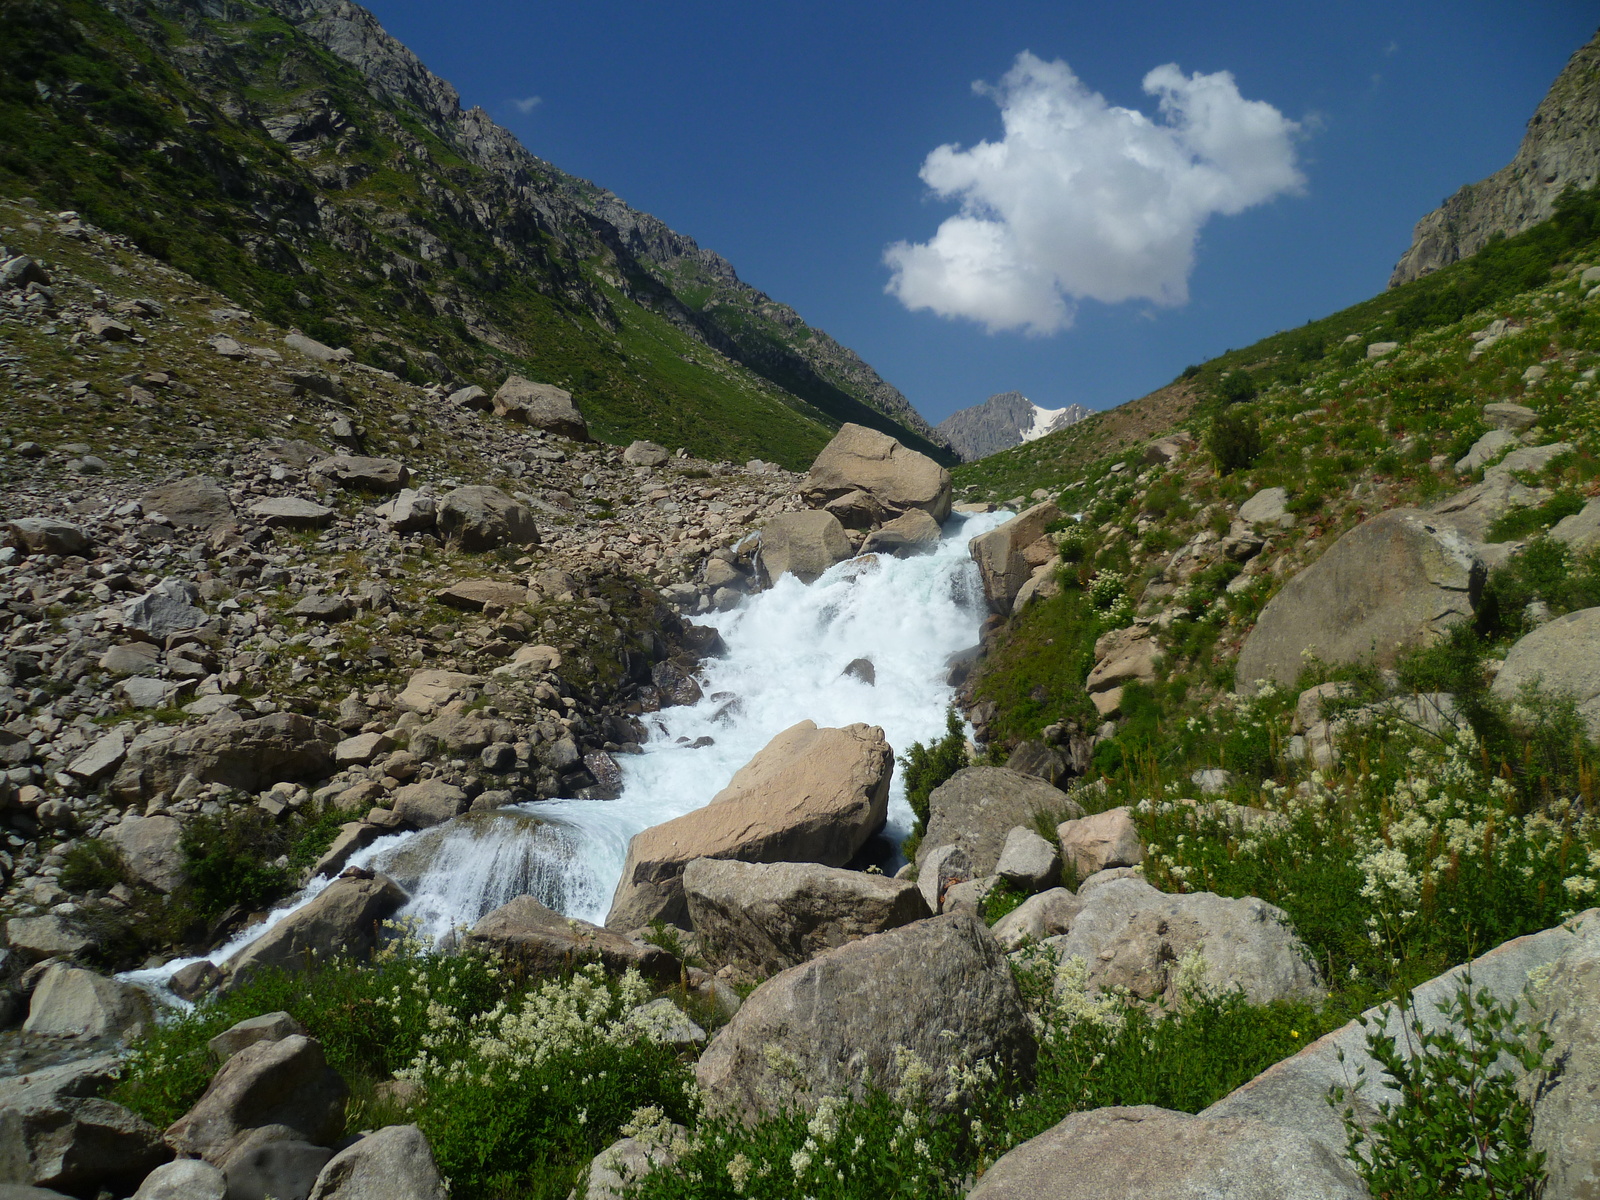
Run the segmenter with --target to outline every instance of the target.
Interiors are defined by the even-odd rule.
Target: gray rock
[[[683,886],[690,921],[706,952],[717,962],[736,963],[761,975],[773,974],[806,961],[829,949],[931,916],[915,883],[810,863],[750,863],[728,860],[696,859],[683,870]]]
[[[1385,1030],[1403,1048],[1412,1042],[1393,1006],[1384,1004],[1315,1041],[1295,1055],[1276,1064],[1199,1114],[1208,1117],[1242,1117],[1294,1130],[1320,1142],[1334,1154],[1343,1156],[1347,1140],[1340,1115],[1326,1100],[1332,1086],[1350,1087],[1364,1068],[1369,1082],[1353,1098],[1358,1121],[1370,1127],[1380,1102],[1399,1100],[1398,1092],[1383,1085],[1381,1069],[1365,1050],[1368,1031]],[[1469,974],[1475,991],[1485,988],[1502,1004],[1522,997],[1530,975],[1556,960],[1574,941],[1572,929],[1562,926],[1507,942],[1467,964],[1456,967],[1413,990],[1405,1025],[1416,1018],[1428,1032],[1445,1027],[1437,1006],[1453,998]],[[1589,910],[1568,923],[1576,928],[1595,919],[1600,912]]]
[[[1551,493],[1547,489],[1529,487],[1516,480],[1512,474],[1497,467],[1486,472],[1482,481],[1432,505],[1428,511],[1441,517],[1471,540],[1480,542],[1487,538],[1491,525],[1502,516],[1516,509],[1540,504],[1549,499]],[[1478,551],[1486,560],[1493,547],[1481,547]]]
[[[126,740],[122,729],[116,729],[103,734],[89,748],[72,760],[66,769],[69,774],[88,784],[97,783],[120,765],[126,754]]]
[[[220,726],[211,725],[173,730],[156,729],[136,737],[123,764],[112,780],[112,793],[130,801],[163,792],[171,793],[185,776],[192,775],[201,783],[214,783],[249,792],[259,792],[278,782],[325,778],[334,772],[332,752],[338,733],[332,727],[298,714],[279,713]]]
[[[670,455],[666,448],[650,441],[635,440],[623,452],[623,461],[633,466],[658,467],[663,465],[669,460]]]
[[[354,360],[354,352],[347,348],[334,348],[300,333],[290,333],[284,337],[284,345],[302,355],[317,361],[327,363],[344,363]]]
[[[34,989],[22,1032],[39,1037],[61,1037],[91,1040],[114,1038],[129,1040],[142,1034],[154,1017],[148,996],[138,988],[81,968],[57,964],[48,968]]]
[[[1032,827],[1036,816],[1044,815],[1055,820],[1082,815],[1082,808],[1064,793],[1040,779],[1000,767],[978,766],[963,768],[930,794],[927,828],[917,855],[918,869],[930,853],[943,845],[959,845],[967,855],[972,878],[994,874],[1010,831],[1017,826]]]
[[[1037,563],[1030,561],[1027,551],[1045,539],[1045,528],[1062,518],[1060,510],[1054,502],[1045,501],[1030,508],[996,528],[969,540],[969,553],[978,565],[986,599],[992,612],[1002,615],[1011,615],[1018,595],[1031,578]]]
[[[1368,360],[1374,360],[1384,358],[1398,349],[1399,343],[1391,341],[1369,343],[1366,349],[1366,356]]]
[[[687,864],[697,858],[737,859],[755,862],[818,862],[831,866],[845,865],[885,823],[893,757],[881,729],[861,724],[827,730],[805,720],[775,736],[706,806],[633,836],[606,926],[631,931],[658,919],[680,923],[688,918],[680,879]]]
[[[164,640],[172,634],[198,628],[208,620],[206,613],[195,605],[200,596],[198,590],[191,582],[169,577],[144,594],[123,604],[122,621],[127,627],[140,631],[157,640]]]
[[[0,266],[0,287],[11,289],[25,288],[29,283],[37,283],[43,286],[50,286],[51,279],[47,271],[39,262],[27,255],[18,255],[7,259]]]
[[[52,518],[24,518],[7,522],[6,527],[13,544],[27,554],[48,554],[64,556],[87,555],[91,544],[87,534],[78,526]]]
[[[185,687],[182,683],[147,677],[135,677],[121,681],[117,688],[132,707],[146,709],[164,708],[174,703]]]
[[[493,413],[581,442],[590,440],[585,419],[575,404],[570,393],[554,385],[536,383],[514,374],[509,376],[495,394],[493,400]]]
[[[94,940],[75,923],[60,915],[48,914],[40,916],[11,918],[6,924],[6,940],[11,949],[26,960],[35,961],[56,956],[71,958],[86,951],[95,944]]]
[[[1526,1082],[1525,1090],[1533,1108],[1533,1148],[1545,1153],[1548,1182],[1542,1195],[1547,1200],[1580,1200],[1600,1193],[1600,921],[1592,918],[1580,923],[1571,942],[1564,948],[1537,997],[1538,1010],[1553,1044],[1547,1060],[1548,1066]]]
[[[141,882],[163,893],[172,893],[185,879],[184,856],[181,848],[182,826],[176,819],[164,814],[150,817],[128,816],[105,832],[104,838],[120,852],[132,875]]]
[[[176,526],[203,529],[210,529],[231,522],[234,514],[232,505],[226,492],[210,477],[196,476],[150,490],[140,498],[145,515],[160,513]]]
[[[995,868],[995,873],[1019,890],[1031,894],[1050,888],[1059,882],[1061,857],[1057,847],[1030,828],[1018,826],[1009,831]]]
[[[1464,456],[1454,464],[1457,473],[1466,474],[1481,469],[1507,449],[1518,444],[1518,436],[1514,431],[1503,427],[1492,429],[1479,438]]]
[[[378,507],[375,511],[395,532],[419,532],[434,528],[437,517],[437,506],[434,497],[409,488],[404,488],[393,499]]]
[[[1240,691],[1251,694],[1261,679],[1292,688],[1305,666],[1304,654],[1309,651],[1328,664],[1369,663],[1391,668],[1402,650],[1437,639],[1454,623],[1471,618],[1486,572],[1468,540],[1441,520],[1413,510],[1396,508],[1373,517],[1341,537],[1319,559],[1294,577],[1267,605],[1241,649],[1235,672]]]
[[[1026,942],[1037,942],[1069,932],[1073,921],[1083,905],[1069,889],[1057,887],[1031,896],[1010,913],[994,924],[991,931],[1002,947],[1008,951],[1015,950]]]
[[[989,1058],[1008,1087],[1026,1087],[1031,1080],[1036,1052],[1033,1034],[1005,956],[979,918],[965,911],[920,921],[848,944],[785,971],[758,987],[699,1059],[695,1072],[710,1111],[752,1114],[775,1111],[788,1103],[812,1109],[823,1095],[861,1094],[867,1083],[892,1088],[903,1083],[896,1068],[897,1047],[911,1052],[932,1070],[930,1103],[945,1108],[951,1068]]]
[[[1600,739],[1600,607],[1578,610],[1547,622],[1514,643],[1490,689],[1500,699],[1514,702],[1525,687],[1536,685],[1550,693],[1567,696],[1576,701],[1580,717],[1586,722],[1591,739]]]
[[[311,1200],[419,1200],[447,1200],[447,1191],[426,1138],[415,1125],[385,1127],[368,1135],[335,1156],[324,1168],[311,1195]]]
[[[622,1138],[596,1155],[589,1165],[586,1178],[580,1178],[581,1192],[576,1193],[572,1200],[626,1200],[639,1180],[652,1171],[669,1166],[678,1159],[681,1148],[687,1149],[689,1133],[683,1126],[672,1124],[652,1138]]]
[[[1567,544],[1575,554],[1581,554],[1600,544],[1600,496],[1589,501],[1583,509],[1562,519],[1550,530],[1550,536]]]
[[[462,550],[473,552],[489,550],[504,545],[528,546],[538,544],[539,537],[532,511],[497,488],[485,486],[469,486],[456,489],[446,494],[439,503],[436,523],[441,536],[458,542]]]
[[[199,1159],[179,1159],[158,1167],[146,1176],[132,1200],[230,1200],[225,1175],[214,1166]]]
[[[1539,446],[1525,447],[1514,450],[1498,463],[1494,470],[1507,473],[1522,472],[1539,473],[1554,460],[1575,450],[1573,444],[1568,442],[1558,442]]]
[[[312,501],[297,497],[276,497],[258,500],[250,506],[248,513],[252,518],[269,527],[298,530],[327,528],[336,516],[335,510]]]
[[[104,1187],[119,1195],[130,1194],[151,1171],[172,1156],[157,1129],[123,1107],[102,1099],[66,1095],[43,1088],[25,1085],[0,1096],[0,1185],[29,1185],[77,1195],[95,1196]],[[27,1191],[18,1191],[19,1200],[29,1200]]]
[[[307,1200],[321,1171],[334,1155],[332,1150],[292,1136],[292,1131],[269,1125],[242,1135],[228,1150],[219,1163],[227,1183],[227,1200]]]
[[[1296,517],[1287,510],[1288,494],[1286,488],[1274,487],[1259,490],[1241,505],[1238,512],[1238,519],[1249,525],[1269,525],[1285,528],[1293,527]]]
[[[917,886],[930,912],[936,914],[944,910],[945,897],[951,888],[972,878],[973,874],[969,857],[965,849],[957,844],[947,844],[934,849],[917,863]]]
[[[232,1143],[243,1131],[282,1124],[316,1145],[330,1145],[344,1133],[344,1107],[348,1092],[344,1081],[327,1065],[320,1043],[301,1035],[292,1035],[279,1041],[257,1043],[238,1052],[222,1066],[197,1104],[166,1131],[166,1142],[183,1154],[196,1155],[218,1165]]]
[[[494,950],[534,975],[553,975],[570,968],[575,961],[595,959],[611,971],[621,973],[631,967],[656,980],[676,980],[680,968],[677,960],[661,948],[632,940],[615,931],[562,915],[525,894],[481,917],[468,936],[468,944]]]
[[[214,990],[222,981],[221,971],[209,960],[199,960],[177,970],[168,981],[168,988],[181,999],[194,1001]]]
[[[289,1036],[306,1034],[304,1028],[287,1012],[277,1011],[242,1020],[209,1040],[208,1049],[217,1060],[226,1061],[245,1048],[263,1042],[280,1041]]]
[[[346,596],[323,593],[314,593],[303,598],[287,611],[290,617],[305,617],[309,619],[326,623],[336,623],[348,619],[354,615],[354,608],[350,599]]]
[[[1255,898],[1229,899],[1205,892],[1176,895],[1161,893],[1138,877],[1105,878],[1102,874],[1083,884],[1076,897],[1082,905],[1067,933],[1046,941],[1065,959],[1081,957],[1087,966],[1089,986],[1102,990],[1123,988],[1140,999],[1180,1002],[1179,976],[1185,957],[1198,953],[1203,961],[1198,980],[1205,990],[1218,995],[1238,987],[1252,1003],[1262,1004],[1281,999],[1319,1000],[1324,993],[1305,946],[1294,934],[1283,911]]]
[[[326,878],[338,875],[353,856],[386,835],[388,831],[362,821],[354,821],[342,825],[338,834],[328,849],[314,865],[312,871],[312,878]]]
[[[492,407],[492,401],[488,392],[480,386],[470,385],[452,392],[446,399],[453,408],[481,411],[489,411]]]
[[[227,960],[228,986],[234,988],[265,967],[278,967],[288,971],[305,970],[308,961],[326,961],[342,955],[365,957],[376,942],[379,923],[404,903],[407,895],[386,876],[378,875],[371,879],[337,879],[307,905],[293,913]]]
[[[862,554],[886,554],[901,558],[932,552],[937,546],[942,535],[940,524],[926,513],[916,508],[890,521],[880,528],[869,533],[861,548]]]
[[[1343,1156],[1294,1131],[1240,1118],[1208,1118],[1148,1106],[1103,1108],[1073,1114],[1052,1128],[1012,1149],[993,1164],[969,1195],[970,1200],[1179,1200],[1368,1200],[1367,1187]]]
[[[1485,421],[1493,427],[1519,433],[1532,427],[1539,422],[1539,415],[1535,410],[1523,405],[1506,402],[1496,402],[1485,405],[1482,410]]]
[[[409,472],[402,462],[389,458],[336,455],[317,462],[311,469],[312,475],[328,480],[342,489],[381,493],[399,493],[409,480]]]
[[[149,642],[129,642],[111,646],[100,658],[98,664],[102,669],[119,676],[144,675],[151,674],[159,670],[161,648]]]
[[[797,513],[787,513],[771,518],[761,530],[761,562],[769,578],[775,582],[787,573],[806,584],[813,582],[831,566],[852,556],[853,551],[843,527],[832,514],[820,510]]]

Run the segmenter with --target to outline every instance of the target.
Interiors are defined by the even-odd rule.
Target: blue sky
[[[727,257],[742,276],[857,351],[934,422],[999,390],[1019,389],[1044,407],[1116,405],[1170,381],[1184,366],[1380,292],[1417,219],[1457,187],[1504,166],[1550,81],[1597,26],[1592,1],[1265,4],[828,2],[532,5],[514,0],[372,0],[368,7],[433,69],[555,165],[600,184]],[[1001,102],[1020,121],[1030,95],[1060,101],[1075,75],[1075,112],[1109,135],[1165,136],[1093,103],[1138,110],[1163,127],[1145,76],[1171,62],[1187,81],[1229,71],[1238,92],[1222,108],[1265,118],[1267,127],[1240,153],[1261,159],[1222,189],[1234,198],[1184,209],[1197,233],[1191,267],[1161,241],[1140,268],[1081,264],[1098,239],[1054,237],[1081,217],[1071,181],[1053,191],[1013,153],[1003,179],[963,153],[978,142],[1003,138]],[[999,295],[974,300],[937,255],[965,196],[1007,240]],[[1145,228],[1137,178],[1101,195],[1101,217],[1125,214]],[[1152,175],[1153,217],[1167,218],[1175,194],[1210,184]],[[910,255],[901,295],[890,295],[885,250],[897,243],[934,249]],[[945,199],[918,176],[931,151],[951,143],[964,149],[944,164]],[[1026,51],[1041,65],[1006,92],[974,93],[975,80],[998,86]],[[1040,154],[1075,149],[1066,133]]]

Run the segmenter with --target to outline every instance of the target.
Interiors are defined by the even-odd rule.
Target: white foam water
[[[945,682],[948,656],[974,645],[986,610],[977,570],[967,552],[967,541],[1009,517],[1001,514],[952,518],[935,553],[906,559],[870,556],[837,564],[809,586],[789,576],[728,612],[694,618],[719,630],[728,652],[703,663],[697,675],[704,697],[694,705],[668,708],[644,718],[649,736],[640,754],[619,756],[624,786],[619,800],[547,800],[462,818],[439,828],[385,838],[354,857],[351,863],[387,873],[412,896],[400,915],[434,938],[443,938],[518,895],[529,894],[569,916],[603,923],[633,834],[701,807],[777,733],[804,719],[826,727],[862,722],[882,727],[894,752],[941,737],[953,691]],[[322,880],[208,958],[219,964],[319,893],[327,882]],[[891,789],[887,835],[897,844],[909,831],[912,818],[898,770]],[[159,988],[187,959],[127,977]],[[873,684],[844,673],[846,666],[863,657],[873,663]]]

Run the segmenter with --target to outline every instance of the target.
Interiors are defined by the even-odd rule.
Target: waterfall
[[[441,827],[384,838],[350,860],[392,876],[412,897],[400,914],[436,938],[473,924],[485,913],[520,894],[530,894],[569,916],[603,923],[633,834],[702,806],[775,735],[803,719],[832,727],[858,722],[881,726],[895,751],[942,736],[952,691],[945,683],[947,657],[974,644],[986,611],[978,573],[967,552],[967,540],[1008,518],[1005,513],[952,519],[935,553],[904,560],[872,555],[837,564],[809,586],[789,575],[727,612],[694,618],[718,629],[728,650],[724,657],[705,661],[697,674],[704,697],[692,706],[672,707],[644,717],[649,736],[640,754],[618,756],[624,784],[619,800],[548,800],[460,818]],[[209,958],[218,964],[325,888],[321,880]],[[898,770],[891,789],[887,834],[897,846],[912,825]],[[191,958],[127,976],[157,986]],[[860,657],[872,661],[874,684],[843,673]]]

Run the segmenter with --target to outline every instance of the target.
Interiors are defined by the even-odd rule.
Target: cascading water
[[[633,834],[702,806],[777,733],[804,719],[829,727],[859,722],[881,726],[895,751],[942,736],[952,690],[944,683],[947,657],[974,644],[985,610],[978,574],[967,553],[967,541],[1008,518],[1006,513],[952,519],[935,553],[908,559],[870,557],[839,563],[808,587],[789,575],[729,612],[695,619],[718,628],[727,647],[726,656],[703,663],[698,677],[705,697],[695,705],[670,708],[644,718],[650,735],[640,754],[620,757],[625,786],[617,800],[549,800],[459,819],[435,829],[382,839],[351,862],[390,874],[412,897],[400,915],[438,939],[518,895],[529,894],[569,916],[603,922]],[[218,963],[316,895],[327,882],[318,882],[268,919],[208,958]],[[891,789],[888,834],[897,844],[909,830],[912,818],[898,773]],[[874,683],[843,673],[859,657],[872,661]],[[162,983],[184,961],[130,977],[151,984]]]

